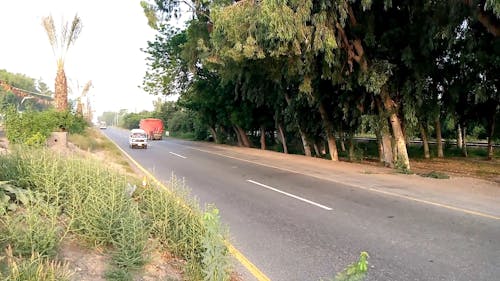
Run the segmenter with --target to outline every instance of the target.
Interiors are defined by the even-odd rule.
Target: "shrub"
[[[70,133],[82,133],[88,125],[86,121],[81,116],[75,115],[68,111],[62,112],[53,110],[41,111],[28,111],[21,113],[16,112],[13,108],[7,109],[5,125],[6,135],[10,142],[18,144],[43,144],[52,131],[59,131],[64,130]]]

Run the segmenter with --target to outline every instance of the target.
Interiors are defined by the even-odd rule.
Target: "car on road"
[[[147,134],[144,130],[140,129],[133,129],[130,131],[129,138],[129,147],[132,148],[138,147],[142,148],[147,149],[148,144],[147,139],[148,139]]]
[[[99,124],[99,128],[102,129],[106,129],[107,127],[106,122],[105,121],[101,121]]]

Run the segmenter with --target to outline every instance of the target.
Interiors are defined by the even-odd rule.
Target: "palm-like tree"
[[[64,69],[65,58],[70,46],[76,41],[82,29],[82,23],[80,18],[76,14],[71,24],[68,22],[62,22],[61,27],[60,34],[58,34],[54,24],[54,21],[51,15],[47,17],[42,17],[42,24],[48,36],[49,42],[52,48],[57,64],[57,73],[55,81],[55,95],[54,100],[56,109],[60,111],[68,110],[68,91],[67,80]]]
[[[90,89],[92,86],[92,82],[90,79],[85,85],[80,95],[77,100],[77,106],[76,113],[82,116],[87,117],[87,110],[84,110],[84,107],[87,107],[89,103],[88,100],[87,94]],[[84,104],[84,99],[87,102],[85,103]]]

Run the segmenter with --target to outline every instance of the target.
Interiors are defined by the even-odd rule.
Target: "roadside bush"
[[[229,280],[230,268],[229,253],[224,243],[225,235],[221,228],[217,209],[210,207],[204,212],[201,211],[197,202],[189,198],[189,193],[183,183],[173,177],[168,185],[172,188],[167,190],[160,187],[150,186],[137,192],[139,207],[144,216],[153,237],[174,254],[181,257],[187,261],[186,272],[190,280]]]
[[[22,113],[18,113],[14,108],[10,108],[6,113],[5,128],[6,135],[11,143],[20,144],[43,144],[52,131],[59,131],[63,130],[72,133],[82,133],[88,125],[86,121],[80,116],[75,115],[68,111],[60,112],[54,110],[40,111],[26,111]]]

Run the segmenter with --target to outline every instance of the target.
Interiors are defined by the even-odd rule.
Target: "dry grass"
[[[73,134],[68,136],[68,141],[73,145],[80,150],[80,153],[94,157],[104,162],[109,163],[119,170],[128,174],[133,174],[134,170],[130,163],[117,147],[98,130],[94,128],[87,128],[83,135]]]

